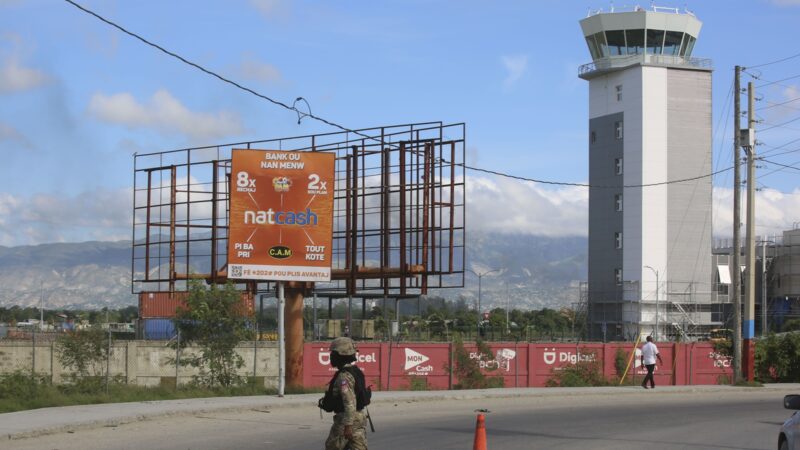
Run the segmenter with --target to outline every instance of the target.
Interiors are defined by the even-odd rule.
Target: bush
[[[788,333],[779,335],[771,334],[766,338],[756,342],[755,357],[755,369],[758,380],[762,382],[780,382],[785,383],[800,382],[800,333]]]
[[[64,367],[73,369],[72,375],[73,379],[89,377],[96,377],[104,374],[105,368],[104,362],[107,360],[109,347],[108,334],[100,328],[95,327],[71,332],[59,337],[57,341],[58,359]]]
[[[236,348],[242,341],[254,338],[253,332],[247,328],[248,319],[242,310],[240,293],[230,281],[222,289],[213,284],[207,288],[199,281],[191,281],[187,304],[187,308],[178,310],[174,321],[181,340],[174,342],[173,346],[185,347],[194,342],[200,347],[198,354],[181,357],[178,364],[198,368],[200,373],[193,381],[199,386],[213,388],[236,386],[246,384],[246,378],[238,374],[238,370],[244,367],[244,359],[236,352]]]
[[[501,377],[490,377],[485,375],[481,370],[481,362],[485,363],[490,360],[488,355],[492,354],[488,346],[483,341],[479,340],[476,343],[478,347],[478,357],[474,359],[470,357],[470,353],[464,346],[462,338],[459,333],[454,333],[454,356],[453,354],[454,367],[448,369],[452,371],[458,382],[453,385],[453,389],[478,389],[504,387],[504,379]],[[487,368],[486,371],[491,371],[496,370],[496,368]]]
[[[560,370],[554,370],[551,378],[547,380],[546,386],[551,387],[579,387],[606,386],[610,385],[609,381],[604,378],[602,374],[602,366],[593,353],[580,353],[583,355],[592,355],[592,357],[581,360],[580,358],[575,364],[560,368]]]

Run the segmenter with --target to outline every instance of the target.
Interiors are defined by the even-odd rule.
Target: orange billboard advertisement
[[[281,281],[331,281],[331,254],[335,168],[335,155],[331,153],[267,150],[233,149],[232,154],[228,251],[228,278],[235,279]]]

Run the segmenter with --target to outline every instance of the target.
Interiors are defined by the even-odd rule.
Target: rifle
[[[374,434],[375,430],[375,427],[374,427],[372,419],[367,407],[365,406],[364,408],[365,414],[368,420],[370,427],[371,430]]]

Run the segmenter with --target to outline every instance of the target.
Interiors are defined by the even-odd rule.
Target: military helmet
[[[330,352],[335,352],[334,351],[343,356],[355,355],[357,350],[355,344],[351,338],[347,337],[338,337],[332,341],[330,348]]]

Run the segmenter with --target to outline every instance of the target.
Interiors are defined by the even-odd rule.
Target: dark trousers
[[[647,368],[647,372],[648,372],[644,379],[642,383],[642,386],[646,386],[649,379],[650,385],[650,386],[654,388],[655,387],[654,376],[654,372],[655,364],[647,364],[645,367]]]

